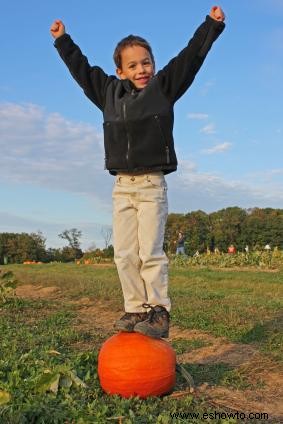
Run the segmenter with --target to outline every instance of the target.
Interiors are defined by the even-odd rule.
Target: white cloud
[[[253,172],[248,175],[249,180],[255,183],[259,182],[263,185],[267,183],[278,184],[282,187],[283,168],[279,168],[275,169],[267,169],[263,171],[259,171]]]
[[[255,207],[267,207],[282,208],[283,200],[283,190],[282,185],[276,185],[273,181],[268,184],[264,184],[260,180],[257,184],[244,175],[242,180],[232,180],[227,177],[206,172],[200,172],[197,167],[192,165],[191,161],[188,162],[184,160],[179,165],[177,173],[169,174],[167,178],[168,183],[169,207],[169,211],[184,213],[192,210],[196,210],[200,209],[207,212],[215,211],[230,206],[238,206],[244,208]]]
[[[229,142],[225,142],[220,144],[219,144],[212,147],[213,148],[204,149],[203,148],[202,153],[207,154],[221,153],[230,149],[232,145],[233,144]]]
[[[189,119],[196,120],[204,120],[208,118],[209,116],[208,114],[200,113],[188,113],[188,115],[187,115]]]
[[[87,123],[70,121],[57,113],[48,113],[38,105],[30,104],[9,104],[0,104],[0,146],[1,150],[0,163],[0,177],[2,181],[7,181],[11,183],[29,183],[51,189],[67,191],[74,193],[86,194],[92,197],[102,206],[106,202],[106,197],[110,192],[113,179],[104,169],[104,153],[102,133],[93,126]],[[100,184],[103,178],[105,184]]]
[[[213,81],[209,81],[205,83],[201,89],[200,93],[201,93],[202,96],[206,96],[210,90],[215,84],[215,82]]]
[[[201,128],[200,132],[208,135],[211,134],[215,134],[216,132],[215,128],[215,124],[213,123],[211,123],[207,125],[202,128]]]

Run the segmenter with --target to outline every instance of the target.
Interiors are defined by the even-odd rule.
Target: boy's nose
[[[138,72],[140,73],[144,73],[145,72],[145,68],[143,64],[139,64],[137,68]]]

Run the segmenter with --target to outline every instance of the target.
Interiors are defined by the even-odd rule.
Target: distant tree
[[[266,244],[270,244],[273,247],[277,246],[282,249],[283,247],[283,209],[259,208],[253,208],[248,215],[242,229],[243,244],[246,243],[253,249],[257,248],[262,249]]]
[[[28,234],[29,233],[0,233],[0,263],[3,263],[5,257],[9,263],[21,263],[27,260],[42,261],[46,261],[47,259],[45,244],[45,240],[46,241],[41,232]]]
[[[103,249],[103,257],[108,258],[113,258],[114,256],[114,249],[113,245],[109,244],[107,248]]]
[[[79,230],[75,228],[73,228],[69,230],[65,230],[57,236],[68,241],[70,247],[76,249],[80,249],[80,239],[82,235],[82,232]]]
[[[83,256],[83,252],[79,249],[75,249],[69,246],[66,246],[61,249],[60,248],[61,257],[61,261],[64,262],[72,262],[77,259],[79,259]]]
[[[59,237],[68,241],[69,245],[70,246],[67,246],[62,249],[63,261],[66,262],[77,259],[81,258],[83,255],[83,253],[80,247],[80,237],[82,236],[82,232],[75,228],[71,228],[73,229],[63,231],[63,232],[58,235]]]
[[[37,258],[36,260],[40,261],[45,262],[47,258],[46,249],[46,239],[41,231],[36,232],[38,233],[31,233],[30,235],[34,243],[34,248],[36,252],[36,256]]]
[[[210,243],[210,227],[209,216],[204,212],[199,210],[187,214],[186,217],[185,241],[186,253],[193,254],[197,251],[201,252],[205,252]]]
[[[243,240],[241,236],[242,234],[242,228],[244,224],[247,214],[245,210],[238,207],[230,207],[210,214],[210,220],[211,236],[213,239],[213,243],[218,249],[222,251],[226,251],[229,245],[232,244],[236,245],[237,249],[241,247]]]
[[[101,234],[103,237],[105,245],[105,249],[107,249],[109,245],[110,241],[112,237],[112,228],[107,227],[103,226],[101,230]]]
[[[47,257],[47,262],[61,262],[62,260],[62,254],[61,249],[57,248],[49,248],[46,253]]]

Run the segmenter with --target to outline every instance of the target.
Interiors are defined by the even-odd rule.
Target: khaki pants
[[[167,187],[163,173],[156,173],[133,176],[124,174],[117,174],[113,194],[113,229],[114,257],[122,287],[126,312],[145,312],[142,303],[148,303],[153,306],[161,305],[170,311],[170,300],[167,293],[168,289],[168,260],[163,248],[165,226],[168,214]]]

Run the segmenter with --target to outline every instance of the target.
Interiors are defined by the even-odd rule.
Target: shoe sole
[[[121,324],[121,326],[117,325],[114,325],[114,330],[118,331],[127,332],[134,332],[134,328],[130,329],[122,326]]]
[[[162,333],[159,333],[149,332],[148,329],[144,330],[141,328],[137,328],[135,326],[133,331],[150,337],[159,339],[160,338],[168,338],[169,336],[169,331],[166,331]]]

